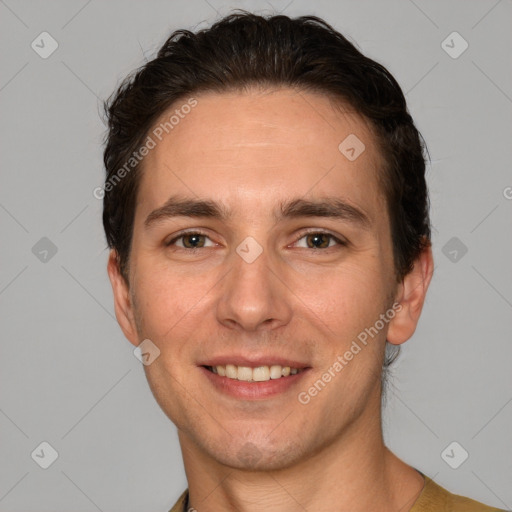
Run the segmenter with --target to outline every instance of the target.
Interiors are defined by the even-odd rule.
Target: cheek
[[[161,350],[179,352],[186,341],[193,338],[205,317],[205,309],[211,308],[211,301],[215,294],[215,284],[219,282],[219,278],[215,272],[208,272],[199,274],[190,272],[184,273],[178,273],[170,269],[168,262],[164,264],[156,262],[143,264],[139,260],[138,275],[135,290],[137,298],[138,316],[142,321],[143,335],[160,346]]]
[[[304,303],[314,309],[316,314],[328,324],[334,332],[343,332],[353,335],[353,330],[362,328],[369,320],[373,323],[386,306],[387,289],[384,277],[378,266],[378,261],[374,260],[375,265],[369,265],[362,263],[363,257],[360,262],[348,263],[336,269],[314,276],[310,276],[302,281],[301,290],[298,294],[304,299]]]

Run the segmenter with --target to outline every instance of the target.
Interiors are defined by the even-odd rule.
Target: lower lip
[[[303,379],[304,375],[308,372],[309,368],[303,370],[297,374],[261,382],[250,382],[228,378],[214,373],[204,367],[200,367],[200,369],[214,386],[219,391],[233,397],[248,400],[253,400],[269,398],[284,393],[294,386]]]

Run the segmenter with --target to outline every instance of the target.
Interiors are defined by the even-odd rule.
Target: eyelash
[[[325,231],[319,230],[313,230],[311,231],[302,232],[297,240],[300,240],[306,236],[315,234],[328,236],[330,239],[335,241],[340,246],[347,246],[348,244],[346,241],[342,240],[331,233]],[[190,230],[192,231],[183,232],[168,242],[164,243],[166,247],[170,247],[174,245],[176,241],[177,241],[187,236],[194,235],[200,235],[209,238],[207,234],[199,230]],[[182,250],[189,252],[193,252],[206,248],[204,247],[189,248],[181,247],[177,247],[177,249]],[[333,246],[321,249],[323,248],[307,248],[316,251],[326,251],[335,247]]]

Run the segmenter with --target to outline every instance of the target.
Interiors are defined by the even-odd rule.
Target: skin
[[[424,487],[423,477],[384,447],[381,425],[381,372],[386,338],[395,345],[405,342],[415,331],[433,269],[432,253],[429,247],[418,258],[411,273],[399,282],[395,278],[390,227],[385,200],[377,178],[382,162],[369,124],[351,109],[339,109],[324,95],[285,88],[196,95],[198,104],[146,157],[138,196],[129,269],[129,284],[120,276],[115,251],[110,254],[108,270],[114,293],[116,316],[127,339],[135,345],[148,338],[159,348],[161,356],[144,368],[152,392],[164,412],[177,426],[189,488],[191,506],[202,512],[223,510],[248,512],[265,510],[282,512],[302,510],[408,511]],[[226,396],[213,387],[198,365],[205,359],[230,352],[254,355],[278,354],[307,362],[310,369],[298,386],[269,399],[248,401]],[[317,199],[333,195],[362,210],[370,221],[367,229],[347,220],[313,217],[277,221],[271,216],[282,201],[297,198]],[[234,213],[229,221],[188,217],[168,218],[146,229],[144,219],[174,194],[220,202]],[[402,310],[305,406],[296,397],[318,380],[364,329],[372,326],[397,301]],[[355,161],[349,161],[337,147],[350,134],[356,134],[367,148]],[[264,251],[249,265],[235,250],[247,236],[252,236]],[[329,247],[316,249],[302,230],[325,231],[349,243],[341,246],[328,237],[319,241]],[[200,228],[207,237],[179,239],[173,247],[164,244],[188,228]],[[199,246],[195,254],[185,248]]]

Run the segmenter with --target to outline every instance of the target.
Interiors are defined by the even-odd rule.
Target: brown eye
[[[305,240],[305,245],[299,245],[299,247],[316,250],[321,249],[328,249],[333,247],[337,245],[342,246],[348,245],[342,240],[341,240],[330,233],[324,232],[310,232],[308,233],[304,233],[303,236],[298,240]],[[334,245],[330,243],[334,241]]]
[[[204,235],[198,234],[186,234],[181,237],[183,240],[183,244],[185,248],[189,248],[191,249],[201,247],[203,247],[205,242],[204,241]]]
[[[209,239],[207,235],[197,232],[191,232],[187,233],[183,233],[175,238],[166,243],[166,246],[174,246],[180,249],[187,249],[192,250],[207,247],[206,240]],[[181,244],[176,242],[181,241]]]
[[[314,234],[310,234],[306,236],[307,242],[309,248],[325,248],[329,247],[330,238],[333,238],[329,235],[324,233],[316,233]]]

